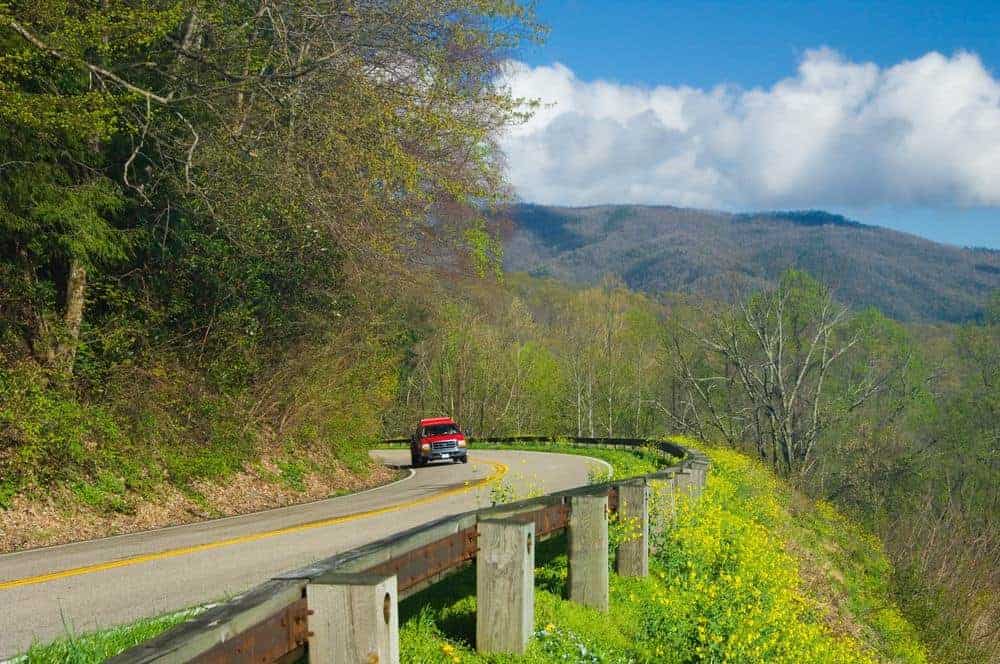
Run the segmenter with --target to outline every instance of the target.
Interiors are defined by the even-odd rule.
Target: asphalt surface
[[[490,505],[490,481],[501,476],[520,492],[535,488],[550,492],[585,484],[589,470],[602,462],[584,457],[532,452],[471,450],[469,464],[437,464],[416,470],[403,480],[370,491],[247,515],[90,541],[0,555],[0,661],[25,651],[34,641],[47,642],[66,634],[68,625],[76,635],[219,600],[239,594],[273,576],[443,516]],[[408,450],[374,453],[389,464],[408,464]]]

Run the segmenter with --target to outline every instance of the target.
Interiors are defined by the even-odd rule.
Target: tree
[[[802,272],[786,271],[776,289],[757,293],[714,318],[703,332],[691,331],[701,355],[686,355],[675,340],[674,350],[685,381],[686,404],[698,415],[693,421],[675,417],[677,423],[709,438],[711,431],[735,446],[751,440],[759,456],[769,461],[786,475],[807,472],[815,461],[815,448],[822,435],[869,400],[886,384],[896,367],[882,368],[869,357],[853,365],[850,372],[834,382],[832,373],[865,338],[866,328],[858,325],[847,309],[836,303],[830,290]]]
[[[307,0],[250,3],[177,0],[74,2],[46,0],[0,4],[0,232],[0,274],[13,286],[0,293],[5,340],[29,350],[38,361],[71,371],[81,325],[127,315],[119,301],[144,302],[143,319],[159,321],[161,329],[136,341],[199,339],[197,359],[235,355],[248,370],[223,372],[246,382],[260,367],[263,348],[286,350],[299,340],[322,337],[334,312],[365,295],[374,274],[390,280],[420,251],[421,239],[468,246],[481,265],[497,253],[478,209],[506,195],[496,147],[499,130],[523,117],[523,103],[495,85],[505,57],[518,44],[541,34],[529,8],[505,0],[357,1]],[[129,296],[104,298],[88,290],[94,284]]]

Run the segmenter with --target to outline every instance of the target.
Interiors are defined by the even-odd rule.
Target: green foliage
[[[698,502],[681,501],[676,522],[665,531],[652,565],[654,574],[644,579],[624,579],[611,574],[610,611],[604,614],[563,600],[568,570],[562,537],[540,544],[537,550],[535,631],[525,656],[480,655],[473,650],[475,618],[475,574],[468,570],[405,601],[401,607],[402,660],[406,662],[581,662],[694,662],[707,661],[870,662],[874,661],[925,662],[927,654],[889,595],[890,568],[877,540],[826,504],[796,503],[795,492],[761,465],[730,451],[711,451],[713,466],[707,489]],[[800,570],[814,564],[813,556],[828,555],[832,549],[839,571],[808,584]]]
[[[789,476],[807,493],[832,499],[882,533],[901,576],[900,597],[904,611],[935,601],[938,607],[934,624],[925,622],[929,612],[913,613],[921,628],[943,636],[941,644],[954,642],[953,634],[962,634],[963,648],[940,650],[930,641],[934,656],[948,661],[989,659],[1000,645],[989,630],[973,627],[993,620],[980,598],[1000,589],[1000,575],[992,571],[1000,561],[996,492],[987,488],[996,484],[1000,468],[995,461],[998,440],[996,384],[999,337],[988,323],[969,324],[960,329],[904,326],[871,309],[839,317],[823,286],[800,272],[784,276],[779,290],[769,290],[713,315],[696,308],[682,309],[681,333],[673,337],[673,354],[686,388],[672,410],[672,420],[684,429],[704,432],[737,448],[750,449]],[[922,579],[928,595],[915,592],[915,578]],[[689,406],[699,411],[693,418]]]
[[[815,506],[795,498],[792,492],[761,465],[731,451],[710,451],[713,464],[708,489],[697,504],[681,501],[676,525],[666,533],[664,545],[656,555],[666,589],[650,613],[648,628],[652,634],[665,635],[674,652],[697,652],[703,660],[731,659],[747,661],[872,661],[872,655],[888,661],[925,662],[928,658],[912,627],[891,600],[891,568],[878,540],[822,502]],[[814,574],[818,565],[824,575],[805,586],[801,569]],[[858,652],[859,637],[870,652]],[[831,633],[832,624],[840,634]]]
[[[171,395],[164,389],[155,396],[162,401],[147,400],[138,412],[126,413],[97,404],[83,402],[71,388],[46,382],[38,368],[0,369],[0,390],[6,397],[0,404],[0,469],[4,478],[4,495],[35,491],[39,488],[66,483],[81,502],[101,511],[130,511],[137,498],[148,495],[157,483],[166,480],[185,488],[198,479],[216,479],[238,471],[259,453],[254,440],[240,416],[220,400],[189,393],[183,407],[170,402]],[[172,414],[163,413],[162,408],[176,408]]]
[[[654,371],[660,360],[661,311],[652,302],[613,283],[579,292],[553,286],[551,294],[517,279],[508,291],[477,301],[456,303],[453,295],[433,304],[433,317],[421,328],[401,378],[400,401],[387,419],[387,429],[396,432],[407,430],[414,418],[431,413],[450,414],[476,435],[531,434],[624,435],[640,437],[661,432],[656,413],[658,372]]]
[[[101,470],[98,474],[97,480],[93,483],[82,481],[71,484],[71,488],[80,501],[101,512],[130,512],[132,507],[125,495],[127,487],[124,479],[109,472]]]
[[[305,491],[304,477],[308,470],[305,464],[300,461],[290,459],[277,461],[281,479],[286,486],[295,491],[301,492]]]
[[[72,626],[66,625],[66,636],[51,643],[33,645],[23,657],[13,660],[27,664],[96,664],[104,661],[177,625],[186,621],[201,611],[194,609],[179,612],[151,619],[143,619],[127,625],[83,635],[74,634]]]
[[[816,436],[808,447],[814,400],[802,392],[788,429],[810,461],[796,465],[793,481],[807,494],[831,499],[883,536],[899,574],[901,605],[921,627],[953,643],[957,633],[968,656],[953,647],[939,652],[942,659],[988,659],[998,641],[974,625],[990,624],[990,613],[981,597],[995,595],[1000,579],[992,570],[1000,568],[996,497],[998,432],[997,325],[984,321],[959,328],[904,325],[871,308],[847,314],[834,328],[829,348],[846,348],[819,382],[815,369],[823,350],[807,352],[829,289],[803,272],[785,274],[781,326],[785,334],[786,387],[806,368],[805,388],[819,394]],[[736,313],[717,303],[688,303],[677,297],[656,303],[607,283],[599,288],[575,288],[556,282],[509,274],[504,291],[489,298],[466,286],[461,305],[450,304],[421,328],[400,382],[400,401],[386,419],[389,432],[405,431],[422,414],[451,414],[476,434],[567,432],[647,436],[694,425],[682,356],[693,374],[717,380],[708,394],[719,418],[731,424],[732,445],[761,453],[752,446],[754,412],[738,394],[739,377],[731,362],[710,362],[696,337],[728,320],[741,349],[750,348],[757,336]],[[757,295],[750,305],[771,332],[776,329],[776,293]],[[752,367],[767,366],[763,351],[752,358]],[[780,410],[785,402],[770,398],[765,404]]]
[[[654,472],[660,468],[671,464],[674,460],[653,446],[628,450],[609,449],[591,446],[574,446],[556,439],[553,443],[514,443],[490,444],[488,449],[504,449],[520,451],[534,451],[585,456],[603,460],[612,465],[614,477],[623,478],[638,476]],[[606,470],[601,466],[602,473]]]
[[[93,450],[115,445],[124,446],[125,437],[111,414],[104,409],[87,407],[75,399],[71,390],[55,385],[47,386],[38,369],[28,368],[7,369],[0,367],[0,392],[6,396],[0,404],[0,469],[6,486],[19,489],[29,484],[43,485],[91,473],[98,468],[99,455],[93,454]]]
[[[630,542],[637,540],[641,535],[641,523],[638,517],[622,517],[620,512],[616,512],[609,516],[609,557],[613,558],[621,545]]]
[[[495,141],[506,126],[523,118],[527,106],[493,85],[510,50],[542,34],[529,7],[505,0],[380,3],[350,2],[331,15],[296,5],[276,16],[238,2],[161,1],[84,3],[0,1],[0,375],[3,385],[0,407],[0,504],[54,483],[71,487],[77,500],[100,511],[123,511],[165,480],[189,492],[197,481],[224,478],[279,447],[288,459],[301,449],[361,476],[371,469],[367,443],[380,437],[380,416],[395,395],[404,329],[395,315],[418,237],[427,236],[441,256],[471,259],[474,269],[497,270],[501,252],[495,229],[478,208],[505,195]],[[289,486],[301,488],[303,468],[289,461],[280,474]]]
[[[491,484],[490,491],[490,500],[493,505],[500,505],[536,497],[544,493],[542,486],[535,477],[526,477],[523,473],[515,472],[508,478],[503,478]],[[516,485],[520,485],[524,488],[517,489]]]
[[[471,254],[476,272],[481,278],[491,273],[497,280],[502,279],[502,262],[503,248],[501,242],[496,238],[490,235],[484,219],[464,232],[465,238]]]

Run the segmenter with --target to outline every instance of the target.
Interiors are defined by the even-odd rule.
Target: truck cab
[[[447,417],[425,418],[420,421],[410,440],[411,462],[414,467],[423,466],[432,461],[447,461],[468,463],[466,438],[452,418]]]

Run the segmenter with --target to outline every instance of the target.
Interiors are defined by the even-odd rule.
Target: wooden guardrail
[[[203,612],[195,618],[125,652],[109,661],[118,664],[201,662],[295,662],[308,652],[310,663],[399,662],[397,602],[476,562],[477,572],[477,649],[484,652],[523,652],[533,628],[535,543],[561,532],[568,532],[568,599],[605,611],[608,607],[608,513],[619,512],[619,517],[636,521],[635,536],[617,548],[615,566],[619,575],[642,576],[648,574],[650,486],[666,489],[672,500],[678,492],[699,495],[710,464],[702,453],[664,440],[560,437],[572,445],[629,448],[652,446],[681,460],[652,474],[591,485],[442,518],[272,578],[241,596]],[[470,440],[474,444],[550,442],[548,437],[521,436]],[[384,445],[408,444],[407,439],[392,439]]]

